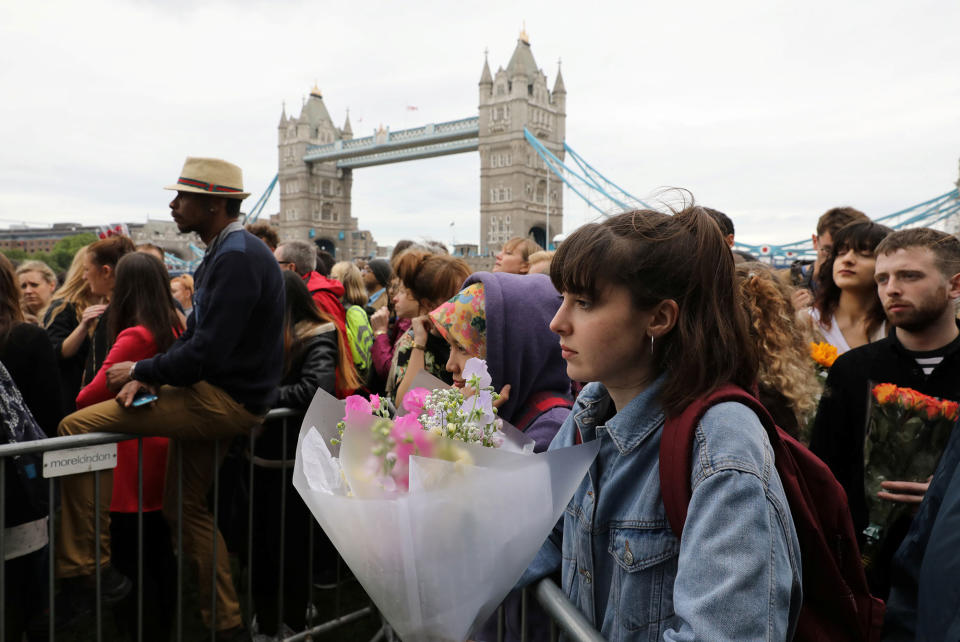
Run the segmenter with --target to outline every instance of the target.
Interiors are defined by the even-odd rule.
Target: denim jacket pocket
[[[651,640],[659,639],[665,627],[666,621],[674,617],[673,596],[673,583],[676,576],[680,546],[679,541],[667,526],[657,527],[611,526],[608,552],[613,558],[615,563],[609,598],[616,609],[618,630],[631,632],[630,639],[638,639],[635,634],[646,629]]]

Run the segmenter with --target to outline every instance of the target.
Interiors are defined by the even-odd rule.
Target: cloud
[[[248,189],[259,196],[277,171],[276,128],[282,107],[297,115],[303,97],[317,81],[334,121],[341,124],[348,108],[357,137],[383,124],[395,129],[475,115],[484,47],[494,70],[508,61],[525,18],[535,56],[552,83],[560,56],[568,93],[567,142],[606,175],[640,197],[666,185],[690,188],[697,200],[730,212],[744,241],[786,242],[807,236],[817,216],[831,205],[851,203],[879,216],[946,192],[957,178],[960,94],[954,75],[960,49],[954,30],[960,7],[938,2],[810,3],[758,2],[611,3],[594,12],[575,2],[489,3],[479,6],[433,2],[336,4],[300,1],[172,2],[54,0],[46,3],[8,3],[0,9],[0,141],[0,219],[39,222],[74,220],[91,223],[165,216],[169,194],[159,188],[173,180],[186,155],[219,155],[243,166]],[[352,214],[382,242],[408,236],[448,237],[452,220],[459,241],[479,238],[479,167],[475,154],[356,170]],[[567,191],[567,228],[593,216]],[[266,211],[278,210],[276,194]]]

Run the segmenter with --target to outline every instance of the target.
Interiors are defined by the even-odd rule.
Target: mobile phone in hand
[[[131,403],[131,407],[140,407],[156,401],[159,398],[154,394],[142,388],[134,397]]]

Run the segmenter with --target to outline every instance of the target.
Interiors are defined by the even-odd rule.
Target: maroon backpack
[[[696,426],[709,408],[724,401],[744,404],[755,413],[767,431],[775,458],[775,463],[789,504],[800,545],[802,568],[803,601],[795,640],[859,640],[870,642],[880,639],[885,606],[883,601],[870,595],[845,492],[828,467],[803,445],[776,426],[769,413],[758,400],[739,387],[727,383],[705,397],[690,404],[681,415],[666,419],[660,444],[660,479],[663,499],[671,529],[679,537],[683,529],[692,492],[690,484],[692,451]]]
[[[515,427],[522,432],[541,415],[548,411],[558,407],[572,408],[573,402],[570,397],[559,393],[548,391],[540,391],[530,395],[519,418],[515,424]]]

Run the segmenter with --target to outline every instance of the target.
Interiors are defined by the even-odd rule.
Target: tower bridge
[[[434,124],[393,132],[381,127],[375,135],[358,139],[338,140],[332,143],[309,147],[304,162],[326,162],[335,161],[339,169],[365,167],[473,151],[479,148],[479,117],[472,117],[458,120]]]
[[[297,117],[288,116],[284,108],[278,129],[280,212],[270,220],[278,226],[282,238],[312,240],[338,258],[373,255],[377,248],[371,233],[361,228],[351,208],[353,169],[477,151],[480,156],[480,254],[497,251],[504,242],[515,236],[529,236],[545,247],[549,231],[563,229],[563,183],[547,175],[552,171],[542,154],[528,144],[526,135],[534,135],[542,147],[562,161],[565,151],[566,90],[559,68],[551,90],[546,75],[536,64],[526,32],[521,33],[508,64],[492,74],[486,55],[478,85],[478,115],[396,131],[382,127],[369,137],[354,138],[348,114],[340,128],[333,123],[318,87],[314,87]]]
[[[514,236],[530,236],[544,247],[552,231],[563,230],[563,195],[565,187],[601,216],[650,206],[606,178],[565,143],[566,89],[559,67],[552,89],[548,89],[546,76],[536,64],[526,33],[522,31],[508,64],[492,74],[486,56],[478,85],[478,115],[396,131],[381,127],[373,135],[354,139],[348,115],[341,127],[334,126],[319,89],[315,87],[296,118],[283,112],[278,125],[279,172],[252,210],[254,220],[265,205],[275,184],[280,188],[280,213],[271,217],[284,239],[310,239],[339,258],[374,255],[377,246],[370,232],[362,229],[350,210],[353,169],[477,151],[480,157],[480,253],[491,254]],[[942,195],[876,219],[893,227],[937,226],[956,234],[960,217],[960,191],[954,188]],[[791,243],[737,246],[777,265],[814,256],[809,238]]]

